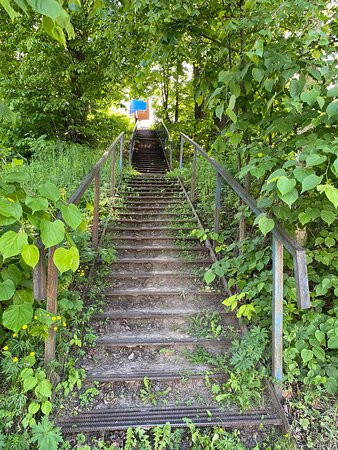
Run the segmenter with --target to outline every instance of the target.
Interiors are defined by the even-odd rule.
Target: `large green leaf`
[[[313,353],[312,351],[307,349],[303,349],[301,352],[301,356],[304,363],[306,363],[312,360],[313,358]]]
[[[47,210],[48,206],[48,200],[45,198],[36,198],[30,197],[28,196],[25,201],[25,204],[31,209],[33,214],[37,211],[43,211]]]
[[[326,184],[324,185],[319,185],[317,186],[317,190],[322,193],[323,192],[324,192],[328,199],[335,207],[336,208],[338,208],[338,189],[333,186],[333,185]]]
[[[28,238],[27,234],[24,232],[20,232],[8,231],[1,236],[0,241],[0,252],[4,258],[8,258],[20,254],[24,245],[27,244]]]
[[[280,195],[280,197],[289,207],[298,199],[299,195],[297,189],[293,189],[290,191],[283,195]]]
[[[16,291],[13,298],[13,304],[18,304],[27,303],[33,305],[34,301],[33,291],[30,289],[20,289]]]
[[[327,160],[327,158],[325,155],[321,155],[316,153],[308,156],[307,155],[306,162],[306,166],[309,167],[316,166],[321,164]]]
[[[262,214],[260,218],[259,217],[258,226],[259,228],[264,235],[264,236],[271,231],[274,227],[274,220],[270,218],[267,217],[266,214]]]
[[[79,265],[79,253],[77,247],[71,247],[70,249],[60,248],[56,249],[53,259],[56,266],[61,273],[69,270],[76,271]]]
[[[330,225],[331,224],[336,220],[337,216],[334,212],[327,210],[322,210],[320,214],[320,215],[322,219],[323,220]]]
[[[29,5],[31,6],[34,11],[43,15],[49,17],[60,24],[65,24],[69,19],[68,13],[63,9],[60,3],[56,0],[26,0]]]
[[[33,244],[30,245],[28,244],[23,247],[22,252],[22,257],[25,263],[33,268],[35,267],[39,260],[39,251],[37,247]]]
[[[53,201],[53,202],[57,202],[60,198],[60,195],[59,190],[56,185],[50,182],[47,182],[39,187],[39,191],[42,196]]]
[[[277,187],[282,196],[288,193],[293,190],[296,184],[296,180],[287,178],[286,176],[282,176],[278,178],[277,183]]]
[[[9,0],[0,0],[0,3],[3,7],[12,20],[12,22],[15,18],[19,16],[19,15],[12,7]]]
[[[17,304],[9,306],[4,312],[2,318],[4,327],[9,329],[15,332],[19,331],[23,325],[29,324],[32,320],[33,314],[33,310],[32,306],[28,303],[20,303],[22,304]]]
[[[79,210],[76,205],[72,204],[71,204],[64,205],[60,207],[64,221],[74,230],[78,228],[78,226],[82,223],[83,219],[81,212]]]
[[[21,205],[17,202],[12,202],[6,199],[0,199],[0,215],[9,218],[11,217],[17,219],[15,220],[20,220],[22,213],[22,209]]]
[[[0,301],[6,301],[8,300],[14,295],[15,291],[15,286],[13,282],[13,281],[8,279],[1,283],[0,284]]]
[[[311,174],[304,178],[304,179],[302,182],[302,193],[313,189],[322,181],[323,176],[318,176],[314,174]]]
[[[328,348],[333,349],[338,349],[338,335],[334,336],[333,336],[328,339]]]
[[[256,68],[255,67],[252,71],[252,75],[254,79],[258,81],[260,83],[262,80],[264,76],[264,70]]]
[[[57,220],[53,222],[46,220],[42,220],[40,225],[41,233],[41,237],[42,241],[46,248],[54,246],[60,243],[64,239],[65,231],[64,225],[61,220]]]
[[[336,101],[334,101],[329,104],[326,109],[326,112],[329,118],[334,116],[338,114],[338,100]]]

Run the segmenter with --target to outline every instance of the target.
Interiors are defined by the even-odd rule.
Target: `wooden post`
[[[273,288],[272,311],[272,366],[273,376],[279,383],[282,379],[283,361],[283,246],[282,242],[273,235],[272,251],[273,265],[272,263],[273,277]]]
[[[52,315],[50,316],[55,316],[57,312],[57,303],[58,281],[58,270],[54,263],[53,258],[56,247],[51,247],[49,251],[48,263],[47,284],[47,303],[46,307],[47,311]],[[47,367],[49,363],[55,359],[56,335],[56,330],[53,329],[57,324],[52,324],[49,330],[48,336],[45,342],[45,364]]]
[[[195,200],[196,180],[197,159],[197,151],[195,146],[194,149],[193,164],[192,171],[191,190],[191,198],[192,204]]]
[[[216,182],[215,203],[215,209],[214,228],[214,232],[218,234],[220,229],[220,216],[221,196],[221,176],[218,171],[216,174]]]
[[[110,194],[113,198],[115,194],[115,174],[116,156],[116,147],[115,145],[112,151],[111,171],[111,185]]]
[[[100,190],[100,169],[99,169],[95,176],[94,200],[94,213],[93,217],[92,234],[92,244],[95,249],[96,249],[98,245],[99,223],[99,212]]]
[[[183,164],[183,153],[184,143],[184,139],[182,135],[181,134],[180,147],[180,156],[179,169],[182,170]]]
[[[46,278],[45,255],[45,251],[43,248],[39,248],[39,260],[37,264],[33,270],[33,285],[34,299],[41,300],[46,298]]]

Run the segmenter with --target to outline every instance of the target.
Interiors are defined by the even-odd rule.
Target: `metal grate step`
[[[78,416],[71,417],[60,420],[57,424],[62,427],[63,433],[95,432],[109,430],[122,430],[131,427],[135,427],[150,428],[170,422],[172,427],[187,427],[185,418],[190,420],[198,427],[221,426],[225,428],[266,425],[282,425],[282,420],[274,413],[270,413],[264,410],[255,410],[242,414],[237,410],[221,410],[213,406],[197,407],[183,407],[152,408],[116,409],[103,409],[80,413]]]

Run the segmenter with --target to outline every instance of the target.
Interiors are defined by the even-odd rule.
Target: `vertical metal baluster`
[[[110,194],[113,198],[115,194],[115,174],[116,156],[116,147],[115,145],[112,151],[111,171],[111,187]]]
[[[134,135],[132,135],[131,142],[130,141],[129,156],[129,164],[131,165],[132,163],[133,146],[134,144]]]
[[[47,301],[46,310],[53,316],[55,316],[57,312],[57,302],[58,280],[58,270],[54,263],[53,258],[56,247],[51,247],[49,251],[48,263],[47,282],[47,295],[46,293]],[[49,330],[48,336],[45,342],[45,359],[44,361],[46,366],[55,359],[56,335],[56,330],[54,330],[55,325],[53,323]]]
[[[183,153],[184,143],[184,139],[182,135],[181,134],[180,145],[180,156],[179,169],[182,170],[183,164]]]
[[[124,136],[122,136],[120,142],[120,147],[119,164],[119,177],[121,180],[122,175],[123,161],[123,150]]]
[[[94,199],[94,212],[93,216],[92,237],[92,244],[95,249],[97,248],[98,244],[99,219],[99,211],[100,189],[100,171],[99,169],[95,177]]]
[[[273,235],[272,250],[272,254],[273,262],[272,266],[273,274],[273,287],[272,310],[272,366],[273,376],[279,383],[282,379],[283,341],[282,343],[283,335],[283,246],[282,242]]]
[[[216,182],[215,203],[215,209],[214,228],[214,232],[218,234],[220,229],[220,216],[221,196],[221,176],[218,171],[216,174]]]
[[[197,160],[197,151],[195,146],[194,147],[193,165],[192,170],[191,191],[191,200],[193,203],[195,199],[196,183],[196,178]]]
[[[170,142],[170,170],[172,170],[172,165],[173,149],[173,143],[171,139]]]

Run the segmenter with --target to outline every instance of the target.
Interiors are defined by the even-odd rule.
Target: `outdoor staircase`
[[[138,131],[132,163],[139,174],[125,178],[120,193],[124,200],[124,207],[119,216],[119,221],[109,226],[106,234],[114,243],[118,257],[106,279],[110,285],[105,291],[105,308],[92,317],[92,325],[99,336],[95,347],[89,349],[80,364],[87,372],[85,389],[96,383],[100,392],[87,409],[83,408],[74,415],[60,418],[58,422],[65,433],[95,432],[124,429],[137,426],[148,428],[170,422],[173,427],[186,427],[185,419],[190,419],[198,426],[211,426],[236,427],[270,425],[279,426],[283,424],[279,404],[267,386],[264,405],[244,412],[235,406],[221,406],[214,401],[206,377],[219,383],[226,379],[225,373],[208,364],[192,361],[197,350],[206,349],[212,356],[225,354],[235,334],[242,332],[234,314],[226,312],[221,302],[226,296],[222,289],[216,290],[207,289],[203,282],[203,269],[212,263],[208,249],[189,233],[198,225],[192,210],[183,214],[174,208],[187,202],[185,192],[178,179],[166,175],[168,167],[160,141],[153,130]],[[191,323],[202,323],[205,311],[219,313],[223,327],[230,332],[220,337],[197,335],[191,332]],[[145,379],[152,383],[147,393]]]

